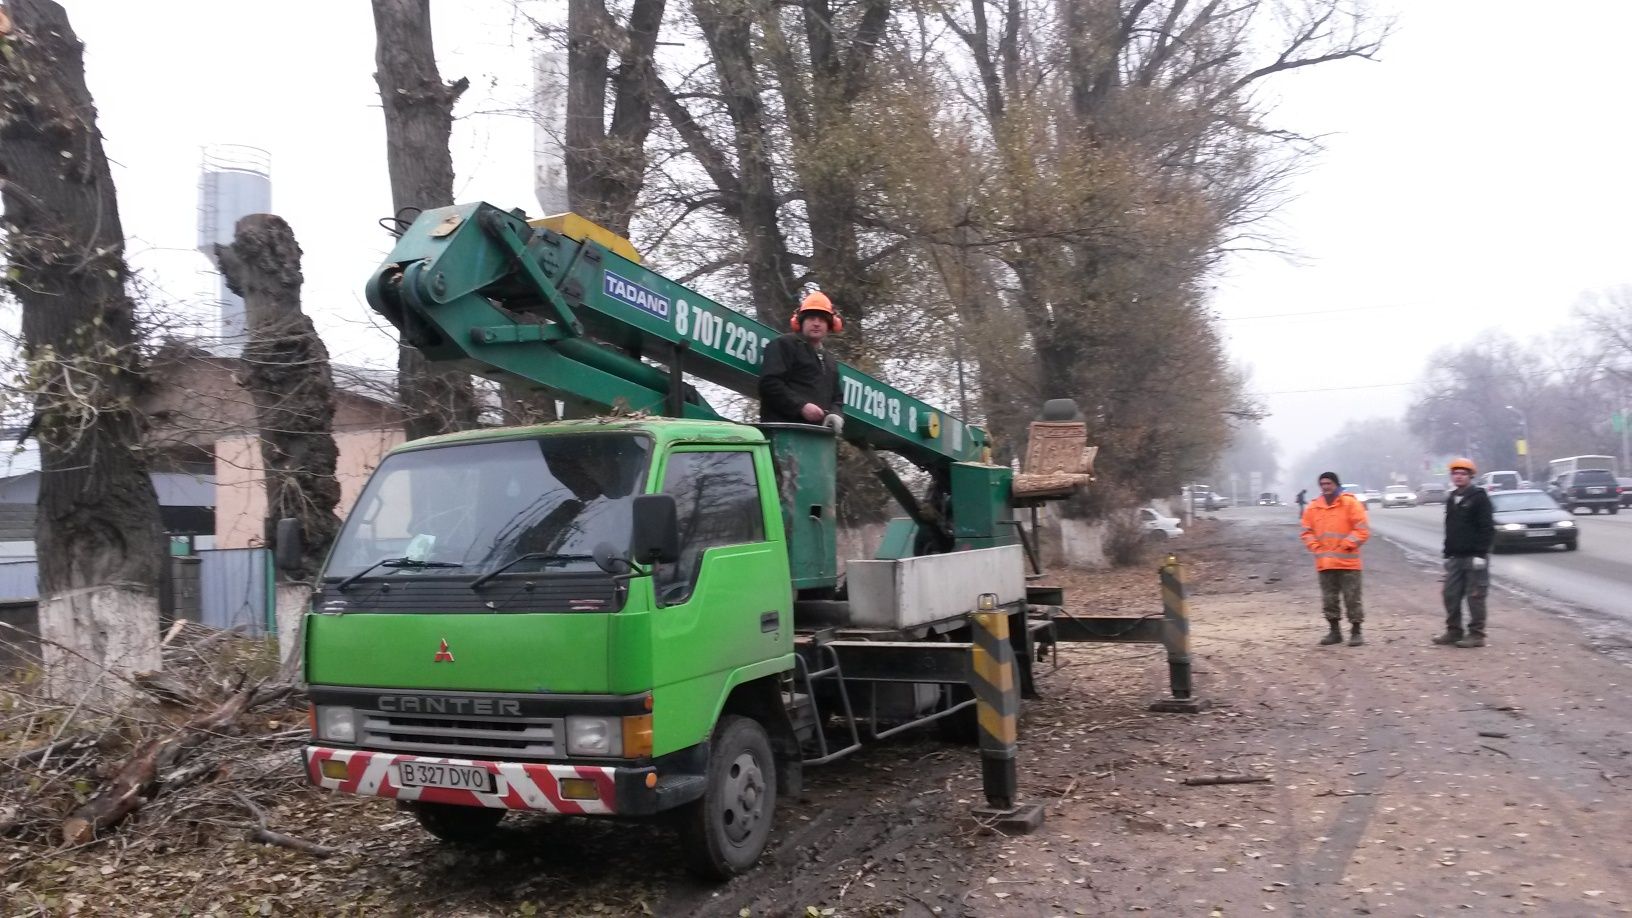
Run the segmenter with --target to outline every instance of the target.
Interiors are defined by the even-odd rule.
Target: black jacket
[[[1462,492],[1453,491],[1446,499],[1444,557],[1485,557],[1490,552],[1494,538],[1495,528],[1492,503],[1486,491],[1478,486],[1470,485]]]
[[[836,361],[830,352],[817,350],[796,333],[786,333],[770,342],[766,350],[759,380],[760,421],[776,423],[807,423],[800,411],[806,403],[813,403],[821,407],[825,413],[838,413],[841,405],[840,382]]]

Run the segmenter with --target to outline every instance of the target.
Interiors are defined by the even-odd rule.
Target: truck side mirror
[[[632,503],[631,554],[633,560],[642,564],[670,563],[679,560],[679,533],[676,504],[672,494],[650,494],[635,497]]]
[[[284,518],[277,521],[275,532],[274,559],[278,568],[287,573],[297,572],[302,568],[304,555],[303,523],[297,518]]]

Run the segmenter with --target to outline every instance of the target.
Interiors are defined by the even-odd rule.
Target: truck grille
[[[494,756],[510,758],[550,758],[558,755],[558,738],[563,730],[561,718],[481,718],[471,717],[452,719],[438,715],[425,715],[363,711],[363,723],[359,744],[366,748],[396,751],[427,753],[442,756]]]

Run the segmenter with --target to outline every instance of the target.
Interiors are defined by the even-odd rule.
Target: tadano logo
[[[603,273],[603,291],[606,295],[626,304],[635,307],[664,319],[668,319],[670,312],[670,299],[650,289],[610,271]]]

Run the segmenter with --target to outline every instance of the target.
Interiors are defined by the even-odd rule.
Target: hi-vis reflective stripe
[[[1361,556],[1357,553],[1351,552],[1317,552],[1316,557],[1327,558],[1357,559]]]
[[[1351,537],[1349,533],[1328,532],[1320,533],[1320,538],[1325,539],[1343,540]]]
[[[973,615],[972,686],[977,699],[977,719],[980,730],[979,742],[983,752],[1013,755],[1017,739],[1017,722],[1020,703],[1013,648],[1009,639],[1009,622],[1007,614],[1000,612],[978,612]]]

